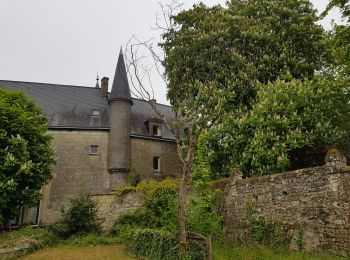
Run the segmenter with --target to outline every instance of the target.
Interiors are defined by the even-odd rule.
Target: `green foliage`
[[[300,252],[304,249],[305,244],[304,231],[301,229],[299,229],[297,233],[296,242],[298,249],[299,253]]]
[[[140,180],[140,176],[134,169],[130,169],[124,176],[124,178],[129,185],[132,186],[137,186],[139,184]]]
[[[133,185],[125,185],[116,187],[115,192],[115,194],[119,197],[121,197],[125,195],[130,192],[141,192],[145,194],[147,196],[154,193],[155,192],[160,189],[163,189],[171,191],[177,191],[178,187],[178,182],[175,180],[168,178],[162,181],[152,180],[144,180],[135,186]]]
[[[147,257],[151,259],[158,260],[166,260],[179,259],[178,242],[178,235],[167,231],[162,230],[148,229],[139,229],[134,231],[133,238],[128,246],[129,250],[138,256]],[[190,241],[188,246],[188,250],[186,254],[186,259],[199,260],[206,259],[206,248],[204,244],[192,241]]]
[[[229,169],[233,167],[241,167],[245,176],[269,174],[299,167],[316,165],[314,158],[321,157],[327,146],[339,139],[338,124],[327,128],[337,133],[332,140],[324,134],[326,130],[321,133],[309,132],[323,128],[323,124],[334,119],[324,118],[326,114],[321,116],[321,127],[317,129],[317,113],[308,110],[316,107],[318,111],[329,113],[335,106],[322,109],[319,101],[323,101],[327,98],[334,98],[334,103],[347,98],[338,83],[333,84],[332,78],[325,85],[318,79],[311,83],[315,76],[315,71],[325,71],[332,60],[325,31],[317,24],[318,18],[310,1],[287,0],[283,1],[263,0],[233,0],[228,2],[227,7],[215,6],[210,8],[201,3],[188,10],[183,11],[173,17],[175,28],[166,32],[161,45],[165,53],[165,67],[166,75],[169,80],[168,96],[174,108],[180,107],[182,112],[193,112],[198,104],[186,101],[198,98],[205,109],[197,114],[211,118],[207,124],[200,124],[201,118],[195,121],[204,128],[196,141],[196,167],[206,168],[209,164],[209,170],[205,174],[210,174],[213,179],[228,175]],[[298,112],[294,116],[293,105],[301,109],[306,104],[306,117]],[[298,163],[312,151],[312,161]],[[312,98],[312,92],[320,86],[323,92]],[[296,85],[298,92],[295,99],[293,89]],[[342,94],[339,98],[333,94],[340,90]],[[200,98],[204,95],[215,96],[210,99]],[[225,113],[218,113],[218,106],[224,109]],[[305,91],[301,89],[305,80]],[[292,98],[292,104],[287,103]],[[337,107],[337,113],[342,109]],[[316,116],[316,120],[309,117]],[[321,154],[314,154],[319,150]],[[274,88],[282,93],[277,93]]]
[[[132,241],[128,246],[129,250],[139,256],[149,257],[151,259],[179,259],[178,251],[177,246],[177,238],[174,234],[167,231],[159,230],[145,229],[141,229],[134,232]]]
[[[116,221],[116,225],[113,229],[116,234],[121,233],[121,226],[125,226],[137,228],[156,228],[174,232],[178,230],[178,202],[177,198],[178,184],[176,180],[167,179],[163,181],[143,181],[137,187],[127,186],[117,188],[116,193],[120,196],[128,191],[136,191],[145,193],[145,201],[143,207],[133,212],[122,213]],[[188,229],[199,233],[203,235],[221,236],[222,232],[222,217],[218,212],[217,208],[220,191],[212,191],[204,179],[204,174],[200,174],[197,170],[197,175],[195,183],[196,191],[193,195],[189,196],[186,217],[186,224]]]
[[[331,47],[333,52],[332,52],[334,60],[336,67],[340,73],[345,73],[349,78],[350,74],[350,26],[348,25],[334,25],[333,29],[331,33],[331,37],[329,42],[330,46]]]
[[[213,168],[212,171],[227,170],[232,167],[240,167],[246,177],[270,174],[298,168],[310,167],[322,164],[326,148],[330,147],[340,141],[344,136],[345,132],[349,130],[349,124],[348,115],[350,111],[349,101],[349,85],[346,79],[330,77],[318,77],[311,81],[302,81],[294,80],[290,82],[278,81],[260,86],[257,93],[257,98],[250,111],[243,109],[237,110],[226,117],[222,124],[211,130],[207,136],[211,136],[206,144],[211,151],[206,155]],[[226,168],[221,168],[222,164],[226,164]],[[310,159],[305,162],[305,158]]]
[[[218,260],[226,260],[230,259],[239,260],[261,260],[265,259],[272,260],[330,260],[340,260],[345,257],[337,256],[325,253],[321,254],[314,254],[303,252],[297,252],[293,251],[283,248],[276,248],[264,245],[248,244],[243,244],[224,242],[220,242],[213,243],[213,259]]]
[[[189,96],[201,95],[203,85],[213,85],[210,94],[215,94],[218,101],[224,95],[226,111],[234,109],[240,104],[249,105],[255,95],[255,82],[267,83],[286,76],[289,72],[295,78],[311,78],[315,70],[320,69],[328,58],[327,51],[324,41],[325,34],[321,26],[317,25],[318,17],[310,1],[301,1],[295,0],[277,1],[269,0],[259,1],[231,0],[225,8],[220,6],[208,7],[201,3],[188,10],[183,11],[173,17],[175,28],[167,31],[163,36],[164,41],[161,45],[165,53],[165,72],[169,80],[168,94],[171,104],[175,107],[189,100]],[[210,112],[210,108],[215,104],[214,98],[210,103],[205,104]]]
[[[202,182],[197,179],[194,184],[195,190],[195,194],[188,195],[188,199],[186,217],[186,226],[188,230],[196,232],[206,237],[210,235],[216,239],[220,238],[223,234],[223,229],[222,225],[223,217],[219,211],[219,203],[221,191],[219,190],[213,190],[213,188],[208,185],[208,182]]]
[[[101,220],[97,216],[96,209],[94,203],[87,197],[82,196],[71,200],[71,204],[69,209],[65,212],[64,212],[61,220],[49,226],[49,231],[55,235],[60,238],[68,238],[74,235],[77,236],[88,234],[99,234],[101,231]]]
[[[21,92],[11,91],[0,88],[0,190],[0,221],[5,222],[18,215],[22,206],[33,206],[41,196],[40,191],[41,187],[51,178],[51,167],[54,162],[54,155],[50,143],[51,138],[47,133],[47,120],[38,107]]]
[[[143,181],[135,187],[133,186],[124,186],[116,188],[116,193],[119,197],[128,192],[141,192],[145,194],[144,204],[143,207],[131,213],[124,213],[119,216],[116,223],[118,225],[149,228],[158,228],[173,231],[177,229],[177,222],[178,208],[177,199],[178,181],[170,179],[166,179],[162,181]],[[120,232],[120,228],[115,227],[116,232]]]
[[[327,15],[330,10],[335,7],[338,7],[340,10],[343,17],[348,19],[349,22],[350,20],[350,4],[349,0],[330,0],[328,5],[325,11],[324,10],[323,16]]]
[[[34,228],[30,226],[28,226],[15,231],[1,232],[0,233],[0,248],[12,247],[21,246],[21,244],[29,238],[37,240],[41,240],[42,238],[46,236],[47,232],[46,233],[45,229],[39,228]]]
[[[117,244],[121,242],[119,238],[99,235],[93,234],[82,235],[77,236],[73,236],[64,242],[64,244],[68,245],[81,246],[79,247],[89,246],[108,245],[110,245]]]
[[[247,202],[247,218],[249,223],[249,227],[250,233],[253,239],[257,242],[261,244],[268,245],[275,247],[285,247],[289,244],[291,239],[287,232],[283,231],[279,222],[277,221],[267,222],[264,217],[260,216],[255,216],[251,202]]]
[[[133,212],[124,213],[119,216],[112,230],[112,234],[117,236],[130,245],[131,251],[138,255],[149,257],[152,259],[178,259],[178,221],[178,202],[177,198],[178,186],[178,182],[174,180],[169,179],[159,182],[154,181],[146,182],[142,182],[137,186],[133,188],[133,191],[145,192],[145,201],[143,207]],[[222,234],[222,216],[218,213],[217,204],[219,196],[219,191],[211,191],[205,179],[204,174],[200,174],[197,170],[197,174],[195,182],[196,192],[192,195],[188,197],[188,206],[186,214],[186,221],[187,229],[201,234],[206,236],[211,235],[219,238]],[[190,240],[188,246],[189,250],[187,256],[191,259],[205,259],[206,249],[204,243]],[[123,188],[117,190],[117,194],[122,194],[126,190],[131,191],[127,188]]]

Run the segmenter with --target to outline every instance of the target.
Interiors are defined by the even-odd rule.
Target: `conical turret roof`
[[[129,102],[132,104],[131,92],[129,87],[126,69],[123,55],[121,47],[120,51],[117,64],[113,82],[111,93],[109,97],[109,101],[116,100],[124,100]]]

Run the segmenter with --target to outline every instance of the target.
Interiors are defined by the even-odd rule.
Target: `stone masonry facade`
[[[40,224],[49,224],[57,220],[61,215],[61,210],[68,206],[71,199],[81,195],[96,195],[100,196],[105,195],[109,199],[112,192],[110,185],[110,176],[107,165],[108,131],[76,130],[50,130],[49,132],[53,137],[52,143],[57,159],[57,163],[54,167],[52,173],[53,177],[49,184],[43,187],[43,198],[40,204],[39,219]],[[176,155],[176,146],[173,142],[159,141],[137,138],[131,138],[131,165],[130,169],[140,175],[141,179],[162,179],[170,175],[175,175],[182,171],[178,167],[180,164]],[[160,172],[153,172],[152,165],[153,156],[160,156],[161,164]],[[90,154],[90,145],[98,145],[98,154],[94,155]],[[111,215],[116,210],[111,208]]]
[[[339,252],[350,251],[350,167],[346,166],[346,158],[335,150],[330,150],[326,157],[326,162],[324,166],[299,170],[267,176],[247,179],[242,179],[238,171],[223,185],[222,210],[224,217],[224,223],[227,234],[230,238],[242,240],[249,238],[249,228],[247,218],[247,203],[251,201],[255,215],[263,216],[269,221],[278,221],[293,237],[300,229],[303,234],[305,243],[304,248],[309,251],[320,251],[327,250]],[[296,247],[295,240],[291,243],[291,247]]]
[[[140,175],[142,179],[163,179],[168,176],[173,176],[171,177],[179,176],[182,172],[181,163],[177,155],[176,148],[176,144],[173,142],[166,142],[154,140],[145,139],[137,138],[132,138],[131,141],[131,170],[133,170]],[[154,155],[160,157],[160,172],[154,172],[152,163]]]
[[[39,217],[41,224],[46,224],[54,222],[60,217],[62,208],[66,208],[69,204],[70,200],[80,195],[91,194],[99,194],[109,192],[109,177],[107,169],[107,154],[108,132],[104,131],[94,131],[62,130],[52,131],[48,131],[53,137],[52,144],[55,152],[57,164],[54,167],[52,173],[53,178],[48,185],[44,186],[43,191],[43,200],[41,201]],[[90,155],[90,145],[98,145],[98,155]]]

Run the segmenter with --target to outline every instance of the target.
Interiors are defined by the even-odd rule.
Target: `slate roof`
[[[92,87],[74,86],[43,83],[12,81],[0,80],[0,87],[4,87],[10,89],[22,91],[40,106],[43,112],[48,118],[49,129],[92,129],[109,130],[109,112],[108,97],[101,97],[101,89]],[[159,118],[152,108],[147,102],[137,99],[132,98],[133,103],[132,108],[131,124],[132,130],[131,135],[134,136],[158,139],[174,140],[174,137],[164,124],[162,128],[162,138],[152,137],[147,129],[146,122],[152,118]],[[171,107],[166,105],[157,104],[159,110],[171,121],[175,118]]]
[[[128,101],[132,103],[132,100],[130,92],[125,64],[123,55],[121,47],[120,51],[117,64],[113,82],[111,92],[109,96],[109,101],[116,100],[124,100]]]

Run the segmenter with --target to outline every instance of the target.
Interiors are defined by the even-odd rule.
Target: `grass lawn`
[[[43,229],[39,228],[26,227],[16,231],[6,232],[0,232],[0,248],[14,247],[23,245],[24,244],[31,244],[38,240],[42,239],[45,235],[45,231]]]
[[[293,252],[280,250],[276,251],[269,247],[254,245],[255,246],[247,245],[235,245],[231,246],[227,245],[214,245],[214,260],[339,260],[345,258],[329,255],[321,255]],[[54,259],[77,260],[81,259],[85,260],[102,259],[107,259],[134,260],[138,259],[125,250],[125,246],[119,245],[111,245],[89,246],[82,247],[80,246],[65,245],[57,247],[47,248],[39,251],[19,259],[24,260],[39,260]]]
[[[28,255],[19,259],[26,260],[45,260],[49,259],[80,260],[107,259],[130,260],[135,260],[139,258],[134,257],[126,251],[124,246],[120,245],[107,245],[88,247],[80,247],[65,245],[67,246],[62,246],[50,248],[46,248],[42,250],[36,252],[30,255]]]
[[[30,245],[34,242],[41,243],[45,248],[23,257],[21,259],[72,259],[81,259],[85,260],[94,259],[124,259],[126,260],[139,259],[126,251],[125,246],[118,244],[122,241],[116,237],[108,237],[104,236],[88,235],[80,237],[73,237],[69,239],[56,241],[54,244],[48,244],[44,242],[49,234],[44,229],[27,227],[18,231],[6,232],[0,233],[0,248],[19,246],[26,244]],[[300,253],[287,250],[276,250],[270,247],[257,245],[241,244],[223,244],[217,242],[213,244],[213,259],[216,260],[303,260],[340,260],[345,258],[327,254],[314,254]],[[48,247],[51,245],[56,245],[53,247]]]
[[[327,254],[314,254],[302,253],[286,250],[275,250],[269,247],[256,245],[222,245],[214,244],[213,251],[213,255],[214,260],[232,260],[230,259],[239,260],[340,260],[345,258]]]

